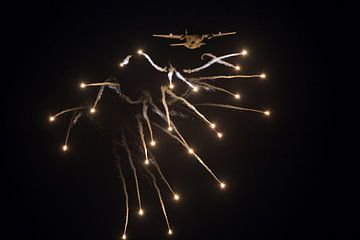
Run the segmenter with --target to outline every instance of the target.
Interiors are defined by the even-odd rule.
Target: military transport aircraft
[[[172,39],[185,40],[185,42],[181,43],[170,44],[170,46],[184,46],[189,49],[195,49],[200,47],[205,44],[202,40],[209,39],[216,37],[219,37],[227,35],[232,35],[237,33],[235,32],[230,32],[224,33],[218,32],[220,33],[212,34],[186,34],[188,33],[178,35],[174,34],[167,34],[169,35],[163,34],[155,34],[152,36],[156,37],[167,38]]]

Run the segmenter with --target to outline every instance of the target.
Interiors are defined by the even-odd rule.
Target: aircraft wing
[[[154,37],[168,38],[171,39],[183,39],[184,37],[183,35],[167,34],[153,34]]]
[[[236,34],[236,32],[228,32],[224,33],[221,32],[214,34],[208,34],[204,36],[209,39],[215,37],[219,37],[223,36]]]
[[[187,44],[185,43],[179,43],[175,44],[170,44],[170,46],[184,46]]]

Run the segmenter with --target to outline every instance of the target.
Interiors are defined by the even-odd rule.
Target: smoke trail
[[[242,55],[244,54],[242,53],[232,53],[234,54],[223,55],[225,56],[216,57],[211,60],[207,63],[200,67],[193,69],[184,69],[183,71],[187,73],[191,73],[200,71],[206,68],[207,68],[220,60],[225,59],[231,57]]]
[[[233,68],[237,70],[241,69],[240,68],[239,66],[235,65],[232,64],[222,60],[219,59],[218,58],[217,63]],[[207,56],[213,59],[217,58],[216,57],[216,56],[210,53],[206,53],[202,55],[201,58],[202,59],[205,57],[203,56]]]
[[[148,153],[145,140],[143,129],[142,123],[138,114],[136,118],[137,119],[139,134],[143,145],[145,157],[145,164],[148,164],[149,162],[148,157]]]
[[[153,134],[150,122],[148,115],[148,106],[146,102],[144,100],[143,103],[143,116],[146,121],[149,131],[151,140],[151,143],[154,143]]]
[[[145,53],[141,52],[139,54],[143,55],[155,69],[161,72],[167,72],[167,68],[165,67],[163,68],[155,64],[151,58],[150,57],[150,56]]]
[[[220,104],[210,103],[202,103],[200,104],[194,104],[197,106],[204,106],[215,107],[231,109],[237,110],[246,111],[256,112],[264,114],[269,115],[269,111],[262,111],[257,109],[247,108],[240,107],[231,105]]]
[[[174,129],[174,130],[183,144],[183,146],[186,146],[184,147],[188,149],[190,148],[186,141],[185,140],[185,139],[177,128],[173,122],[172,121],[172,125]]]
[[[171,137],[178,141],[184,148],[188,149],[190,147],[185,143],[187,142],[183,142],[182,139],[179,139],[181,138],[168,131],[159,125],[155,123],[151,123],[155,126],[167,134]]]
[[[113,152],[116,158],[116,163],[115,161],[116,167],[117,167],[119,172],[119,176],[121,180],[124,193],[125,197],[125,206],[126,208],[125,221],[123,234],[123,238],[126,238],[126,232],[128,223],[129,211],[129,200],[128,195],[125,178],[122,170],[120,158],[116,150],[115,143],[114,141],[113,146]]]
[[[151,152],[152,151],[149,151],[150,157],[152,160],[153,165],[154,165],[158,172],[161,178],[164,182],[168,188],[174,196],[176,195],[174,191],[173,190],[165,177],[162,172],[154,156]]]
[[[114,83],[109,81],[111,80],[110,78],[105,81],[106,82],[97,83],[93,83],[87,84],[81,83],[80,87],[83,88],[91,86],[100,86],[96,99],[91,109],[92,114],[94,112],[98,102],[101,99],[105,86],[111,86],[119,88],[119,83]]]
[[[178,135],[179,137],[176,136],[171,133],[172,132],[167,131],[155,123],[151,123],[156,126],[160,129],[164,131],[171,136],[181,143],[185,148],[189,148],[189,146],[187,145],[185,140],[177,129],[177,128],[174,123],[170,120],[170,125]],[[164,121],[167,121],[167,117],[165,115],[153,102],[151,98],[150,97],[149,102],[153,109],[153,112],[160,116]]]
[[[169,83],[169,87],[172,88],[173,88],[172,80],[174,72],[175,72],[175,68],[170,64],[170,68],[169,68],[167,76],[168,76]]]
[[[161,192],[156,182],[156,177],[155,179],[154,173],[153,175],[147,167],[144,167],[144,168],[149,175],[151,176],[153,183],[155,189],[156,189],[159,199],[161,205],[165,220],[166,220],[166,223],[169,230],[169,234],[171,231],[171,230],[167,215],[165,207],[161,194]]]
[[[216,76],[198,77],[188,78],[188,80],[193,81],[211,80],[222,79],[242,78],[258,78],[256,77],[262,78],[263,74],[258,74],[254,75],[230,75]]]
[[[122,145],[125,150],[126,150],[130,164],[130,165],[132,169],[135,181],[136,188],[138,201],[139,208],[140,210],[142,209],[140,193],[138,181],[137,174],[135,166],[133,162],[132,156],[129,148],[127,142],[126,138],[124,133],[122,133]]]
[[[161,88],[162,98],[162,103],[165,109],[167,121],[168,123],[168,128],[170,131],[171,127],[171,122],[169,114],[168,106],[166,102],[166,98],[165,94],[166,88],[162,86]]]
[[[167,131],[160,126],[156,124],[153,124],[157,127],[166,133],[170,136],[175,139],[185,147],[189,152],[189,153],[193,154],[199,163],[211,174],[218,183],[223,184],[213,172],[205,163],[189,146],[185,140],[178,131],[177,133],[180,137],[181,135],[181,139],[173,134],[171,132]]]
[[[112,90],[119,95],[123,94],[121,92],[120,85],[118,84],[116,85],[107,85],[108,88]]]
[[[82,115],[82,112],[80,112],[73,118],[72,122],[74,126]]]
[[[193,154],[196,158],[205,168],[214,178],[219,184],[223,184],[218,178],[212,171],[203,161],[196,153],[193,153]]]
[[[176,76],[181,80],[191,87],[192,89],[196,90],[196,88],[193,84],[186,80],[186,78],[181,75],[178,71],[175,71]]]
[[[69,139],[70,134],[71,130],[76,124],[78,120],[82,115],[82,112],[75,112],[72,117],[69,124],[66,135],[65,140],[64,146],[66,146],[65,148],[67,148],[68,139]]]
[[[170,90],[165,91],[170,94],[173,97],[177,99],[182,101],[184,103],[199,116],[207,123],[210,125],[213,124],[202,114],[189,102],[184,98],[183,98],[179,96],[178,96]]]
[[[130,104],[138,104],[142,103],[143,100],[142,97],[138,97],[140,98],[136,100],[133,100],[129,97],[126,95],[122,93],[120,94],[120,98],[129,103]]]
[[[63,110],[62,111],[55,114],[50,117],[51,118],[55,119],[57,117],[66,113],[70,112],[84,109],[89,108],[88,104],[87,106],[83,106],[77,107],[72,108]]]
[[[92,107],[92,109],[95,109],[99,100],[100,100],[104,89],[104,86],[101,86],[99,89],[96,99]]]
[[[157,124],[155,123],[152,124],[179,142],[185,148],[189,151],[191,149],[188,144],[184,138],[180,133],[174,124],[172,122],[172,125],[174,129],[178,136],[177,136],[166,130]],[[222,185],[223,184],[212,171],[203,161],[199,156],[192,151],[192,153],[200,163],[215,179],[218,182]],[[156,112],[161,116],[165,115],[160,111],[161,110],[155,108]]]
[[[81,88],[89,87],[100,86],[119,86],[119,83],[117,83],[105,81],[106,82],[93,83],[85,84],[83,83],[79,86],[81,86]]]
[[[132,56],[133,55],[129,55],[118,65],[121,67],[122,67],[128,64],[130,59]]]
[[[121,92],[120,85],[119,83],[108,82],[104,81],[106,82],[96,83],[91,83],[89,84],[81,83],[81,88],[89,87],[94,86],[101,86],[101,88],[99,90],[97,98],[93,108],[95,108],[97,103],[100,99],[103,92],[104,87],[107,87],[112,90],[116,92],[120,97],[122,99],[127,102],[131,104],[138,104],[142,102],[142,98],[140,97],[139,99],[135,100],[133,100],[129,97]]]
[[[107,87],[112,90],[119,95],[121,95],[122,94],[120,88],[120,84],[118,83],[110,82],[106,82],[110,80],[107,80],[107,81],[99,83],[91,83],[87,84],[81,83],[81,88],[89,87],[100,86],[99,92],[97,97],[96,102],[93,107],[94,108],[95,108],[97,103],[100,99],[104,89],[104,87]]]
[[[235,97],[238,95],[236,94],[231,92],[226,89],[219,87],[213,85],[208,83],[202,82],[200,83],[198,83],[202,86],[208,87],[209,90],[216,90],[226,93]]]

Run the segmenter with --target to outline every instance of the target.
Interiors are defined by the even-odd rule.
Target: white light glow
[[[68,150],[68,146],[67,145],[63,145],[62,148],[62,149],[64,152]]]
[[[174,194],[174,200],[178,201],[180,198],[178,194]]]

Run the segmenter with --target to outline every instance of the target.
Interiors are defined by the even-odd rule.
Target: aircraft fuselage
[[[186,42],[185,43],[185,47],[189,48],[190,49],[195,49],[200,47],[205,44],[202,41],[204,40],[204,36],[202,35],[186,35],[185,38]]]

